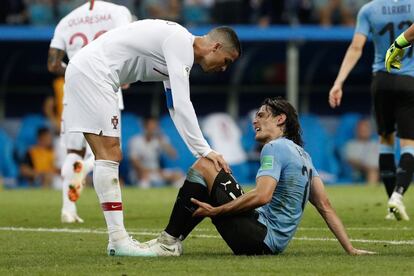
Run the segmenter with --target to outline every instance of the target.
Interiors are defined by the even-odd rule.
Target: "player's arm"
[[[189,74],[194,59],[192,46],[188,42],[189,37],[181,33],[169,36],[164,43],[163,50],[168,69],[169,83],[164,83],[165,87],[171,89],[167,93],[167,102],[169,111],[172,119],[180,135],[194,156],[198,157],[203,156],[213,161],[218,172],[222,168],[227,172],[231,172],[227,163],[221,155],[213,151],[203,136],[197,118],[195,111],[190,98]]]
[[[193,216],[210,217],[221,215],[228,215],[240,213],[257,208],[266,204],[271,200],[275,189],[277,184],[277,182],[273,177],[269,176],[259,176],[256,181],[256,187],[252,190],[229,202],[223,205],[216,207],[214,207],[207,203],[199,201],[195,199],[190,199],[193,203],[198,205],[200,207],[194,212]]]
[[[356,64],[360,58],[362,54],[364,45],[365,45],[367,38],[366,36],[360,33],[355,33],[355,34],[342,62],[339,72],[335,81],[329,93],[329,103],[332,108],[338,107],[341,103],[342,93],[343,95],[342,89],[343,85],[349,74]]]
[[[323,183],[320,177],[313,177],[312,181],[312,185],[310,190],[309,201],[313,204],[325,221],[329,228],[338,240],[346,252],[351,255],[374,254],[374,252],[367,251],[354,248],[351,243],[347,234],[345,228],[340,219],[337,215],[330,202],[325,191]]]
[[[56,48],[50,47],[52,48],[49,48],[47,64],[48,70],[49,72],[59,76],[63,76],[65,75],[66,65],[63,61],[63,60],[65,56],[65,51]]]

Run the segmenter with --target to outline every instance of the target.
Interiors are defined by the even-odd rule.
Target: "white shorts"
[[[114,137],[120,137],[120,113],[118,105],[118,95],[109,84],[101,80],[94,80],[88,77],[70,63],[65,73],[64,102],[64,112],[63,116],[66,133],[91,133],[99,135]]]

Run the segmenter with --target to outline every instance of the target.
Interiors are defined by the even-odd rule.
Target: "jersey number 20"
[[[77,32],[70,37],[69,41],[69,45],[72,45],[75,39],[78,38],[82,39],[83,42],[82,47],[86,46],[89,42],[87,37],[84,33],[80,32]],[[106,32],[106,30],[102,30],[98,32],[94,35],[94,36],[93,40],[97,39],[99,36]]]

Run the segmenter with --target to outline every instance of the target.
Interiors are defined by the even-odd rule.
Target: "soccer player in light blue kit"
[[[373,97],[373,104],[378,133],[380,137],[380,144],[379,167],[381,178],[384,183],[389,199],[388,204],[388,213],[385,219],[409,220],[402,198],[412,179],[414,170],[414,125],[411,120],[414,116],[414,68],[413,49],[407,51],[401,62],[400,71],[392,69],[389,73],[384,66],[385,55],[389,46],[400,33],[414,22],[414,0],[375,0],[364,5],[358,13],[357,24],[353,39],[347,51],[334,84],[329,93],[329,102],[332,109],[341,105],[343,83],[361,56],[367,38],[371,33],[375,48],[375,56],[373,66],[373,76],[371,90]],[[394,149],[394,143],[395,131],[400,139],[401,153],[398,169],[395,164]],[[394,47],[399,47],[398,42]]]
[[[347,253],[352,255],[373,254],[371,252],[354,248],[349,240],[344,227],[331,205],[325,192],[323,183],[313,165],[310,157],[302,148],[301,131],[296,110],[286,101],[280,98],[266,99],[257,113],[253,124],[256,132],[255,139],[264,144],[261,154],[261,166],[257,174],[255,189],[245,193],[232,175],[215,169],[213,162],[204,158],[198,159],[189,171],[185,182],[178,194],[168,225],[158,238],[140,245],[142,249],[142,256],[177,256],[182,254],[182,246],[181,242],[202,218],[207,216],[211,218],[219,233],[236,255],[253,255],[276,254],[283,252],[294,235],[301,220],[304,208],[308,200],[314,205]]]

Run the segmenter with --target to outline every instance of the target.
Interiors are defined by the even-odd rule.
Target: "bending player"
[[[65,108],[65,116],[66,132],[83,133],[95,156],[95,164],[93,172],[94,187],[102,207],[109,233],[108,254],[116,256],[136,256],[139,252],[140,247],[128,234],[124,226],[122,199],[118,176],[119,163],[122,157],[119,140],[120,132],[116,92],[122,84],[140,81],[164,81],[167,105],[173,121],[179,133],[193,154],[198,157],[203,156],[214,162],[217,172],[222,168],[229,172],[229,168],[221,154],[213,151],[202,135],[190,97],[189,75],[194,63],[199,64],[205,72],[216,72],[223,71],[241,55],[240,43],[236,34],[230,27],[216,27],[203,37],[195,37],[177,23],[161,20],[141,20],[108,32],[82,49],[71,59],[65,74],[65,99],[67,104]]]
[[[236,255],[252,255],[275,254],[283,252],[294,235],[302,217],[304,208],[308,200],[314,205],[342,246],[347,253],[352,255],[373,254],[373,252],[357,249],[353,247],[346,233],[344,226],[332,207],[325,191],[324,186],[313,165],[310,157],[302,148],[301,132],[296,111],[288,102],[280,98],[266,99],[257,114],[253,123],[256,133],[255,139],[264,144],[261,154],[261,166],[257,174],[255,189],[245,193],[232,175],[222,170],[218,173],[211,162],[204,158],[197,160],[188,173],[187,178],[179,192],[167,226],[157,239],[141,244],[141,256],[179,256],[182,252],[182,241],[200,221],[204,217],[211,217],[213,223],[224,240]]]
[[[396,43],[392,57],[398,59],[398,65],[401,58],[404,67],[400,70],[391,70],[391,63],[388,57],[386,64],[387,68],[383,68],[387,48],[394,41],[394,35],[400,32],[403,27],[411,22],[414,16],[414,9],[409,8],[414,5],[414,0],[400,1],[376,0],[365,4],[358,13],[357,24],[352,42],[347,51],[334,84],[329,93],[329,103],[332,108],[340,106],[343,93],[342,89],[344,82],[362,54],[363,48],[370,33],[372,34],[375,50],[375,56],[373,64],[373,75],[371,87],[377,132],[380,137],[379,169],[381,178],[385,186],[388,197],[388,213],[385,219],[409,220],[402,198],[412,179],[414,170],[414,128],[412,122],[414,115],[414,94],[412,90],[414,83],[414,59],[401,57],[399,47],[407,46],[404,36],[400,36]],[[401,149],[398,167],[396,166],[394,145],[395,133],[399,136]],[[399,13],[386,13],[397,9]]]
[[[93,1],[93,0],[75,9],[60,21],[55,30],[54,36],[51,42],[48,57],[48,70],[53,73],[59,76],[64,76],[66,69],[66,65],[62,62],[66,54],[70,59],[83,47],[93,40],[97,38],[106,31],[127,24],[131,22],[131,12],[125,7],[101,1]],[[82,133],[68,133],[65,129],[65,111],[63,111],[61,130],[61,135],[62,145],[66,148],[67,154],[61,169],[61,175],[63,179],[62,193],[63,201],[61,213],[61,221],[64,223],[84,222],[77,213],[76,202],[80,195],[86,175],[93,169],[94,157]],[[123,109],[122,95],[121,89],[118,92],[119,109]]]

